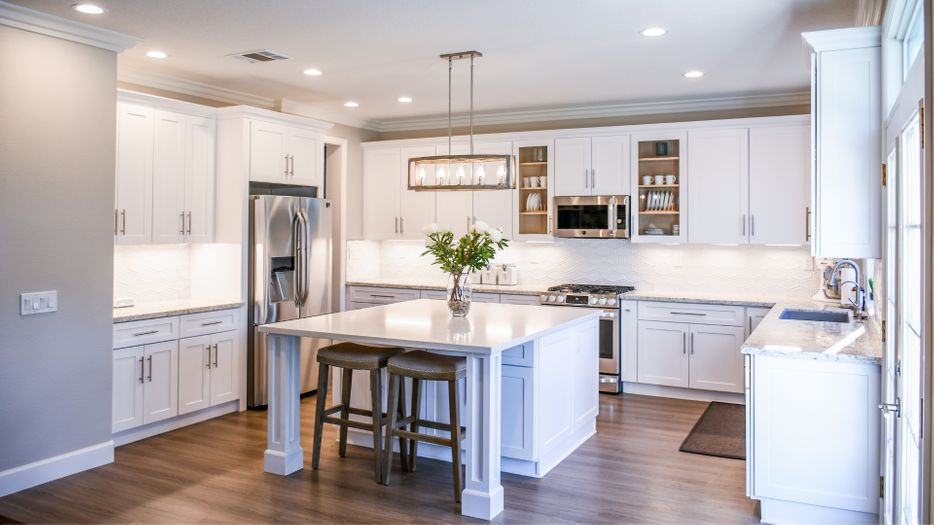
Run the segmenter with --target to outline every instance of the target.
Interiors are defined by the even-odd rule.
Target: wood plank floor
[[[402,473],[396,456],[391,487],[378,486],[372,478],[372,456],[368,449],[349,446],[347,458],[338,458],[334,426],[325,437],[320,470],[314,471],[309,468],[315,397],[307,397],[302,403],[303,446],[306,452],[306,469],[284,478],[262,473],[262,459],[266,436],[266,411],[250,411],[230,415],[117,448],[116,463],[0,498],[0,516],[21,522],[247,523],[296,522],[333,523],[482,523],[458,514],[451,493],[450,464],[421,458],[416,473]],[[758,523],[756,504],[744,496],[744,461],[680,453],[678,447],[706,407],[706,403],[631,395],[615,396],[601,395],[597,434],[542,480],[504,474],[502,482],[506,496],[506,508],[494,523]]]

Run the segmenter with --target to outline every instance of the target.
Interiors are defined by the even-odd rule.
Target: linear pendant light
[[[416,191],[456,191],[501,190],[514,188],[513,165],[513,156],[496,154],[474,154],[472,112],[473,114],[473,87],[474,59],[483,56],[479,51],[466,51],[456,53],[444,54],[439,57],[448,61],[448,154],[413,158],[408,161],[408,189]],[[470,58],[469,155],[452,155],[452,77],[453,61]]]

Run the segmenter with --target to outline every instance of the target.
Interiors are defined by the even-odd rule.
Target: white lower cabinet
[[[744,365],[740,349],[744,340],[744,328],[735,326],[691,325],[689,347],[690,345],[689,381],[688,386],[691,388],[741,393],[744,389],[743,381]]]
[[[173,417],[178,414],[177,397],[178,341],[168,341],[141,346],[121,349],[114,352],[113,365],[112,431],[116,432]]]
[[[640,321],[638,332],[638,382],[669,386],[687,387],[689,382],[688,373],[687,338],[690,328],[688,324],[650,321]]]
[[[746,325],[747,331],[745,335],[748,337],[756,328],[768,313],[772,309],[763,307],[762,308],[756,307],[747,307],[746,311],[747,319]]]
[[[237,368],[235,347],[237,331],[181,339],[179,347],[179,364],[178,403],[180,415],[226,402],[237,398]]]

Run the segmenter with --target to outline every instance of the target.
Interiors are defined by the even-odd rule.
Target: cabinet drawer
[[[514,295],[508,294],[500,294],[500,302],[504,304],[531,305],[539,305],[539,299],[538,295],[530,295],[518,294]]]
[[[403,289],[367,287],[351,287],[349,292],[350,296],[350,301],[363,302],[382,304],[388,304],[412,300],[420,298],[420,292],[416,289]]]
[[[423,299],[446,300],[447,295],[446,291],[442,290],[420,290],[420,297]]]
[[[492,293],[472,293],[472,301],[479,303],[500,303],[500,295]]]
[[[705,324],[735,326],[745,326],[745,307],[737,306],[713,305],[690,303],[671,303],[649,302],[640,301],[638,308],[639,320],[678,322],[697,324]]]
[[[179,317],[174,317],[161,318],[113,324],[113,345],[114,349],[173,340],[179,338]]]
[[[509,365],[527,367],[534,367],[535,363],[534,356],[534,342],[531,341],[526,343],[504,351],[502,353],[502,361],[503,365]]]
[[[180,337],[183,338],[209,334],[239,329],[239,315],[238,310],[234,309],[186,315],[180,318]]]

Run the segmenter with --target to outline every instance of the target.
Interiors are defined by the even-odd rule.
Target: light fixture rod
[[[474,151],[473,146],[474,146],[473,137],[473,123],[472,119],[474,98],[473,94],[474,92],[474,57],[473,53],[470,57],[470,95],[469,118],[469,131],[470,149],[469,154],[473,155]]]
[[[449,94],[448,107],[448,130],[449,134],[448,141],[448,155],[452,155],[452,57],[448,56],[448,90]]]

